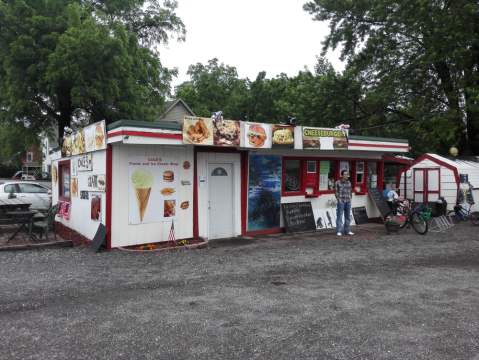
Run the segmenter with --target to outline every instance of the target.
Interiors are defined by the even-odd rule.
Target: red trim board
[[[108,144],[106,151],[106,224],[105,224],[107,231],[107,249],[112,249],[111,232],[112,206],[112,144]]]
[[[122,130],[119,131],[114,131],[110,133],[108,133],[108,137],[110,138],[118,136],[136,136],[143,137],[156,138],[175,139],[180,140],[184,139],[182,134],[162,133],[158,133],[142,131]]]

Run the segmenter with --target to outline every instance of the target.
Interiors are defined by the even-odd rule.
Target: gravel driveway
[[[86,248],[0,253],[0,359],[475,359],[479,360],[479,229],[463,224],[443,234],[432,233],[422,237],[408,231],[399,235],[374,238],[366,231],[352,238],[305,236],[270,238],[264,240],[214,244],[208,249],[170,253],[133,254],[117,251],[95,254]]]

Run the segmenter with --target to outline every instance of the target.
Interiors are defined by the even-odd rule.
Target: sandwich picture
[[[347,149],[348,147],[348,142],[346,137],[335,137],[333,141],[333,147],[335,150],[338,149]]]
[[[96,149],[103,149],[104,147],[104,143],[105,137],[103,128],[99,123],[95,128],[95,139]]]
[[[166,170],[168,171],[164,171],[163,176],[163,181],[168,182],[173,182],[174,180],[174,172],[170,170]]]
[[[272,132],[273,134],[272,138],[272,142],[274,145],[278,145],[291,147],[294,146],[294,128],[291,126],[285,126],[275,125],[273,128]]]
[[[188,209],[189,205],[189,201],[184,201],[180,204],[180,208],[184,210]]]
[[[248,142],[251,146],[256,148],[260,148],[265,144],[267,137],[267,135],[265,129],[260,125],[250,125],[247,134]]]

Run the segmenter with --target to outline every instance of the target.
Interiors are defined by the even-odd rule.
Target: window
[[[33,152],[27,152],[26,155],[26,161],[28,162],[32,162],[33,160]]]
[[[319,191],[334,191],[334,185],[337,178],[337,161],[333,160],[320,160],[320,172]]]
[[[220,167],[217,167],[212,171],[211,176],[228,176],[227,172],[224,168]]]
[[[357,161],[356,163],[355,180],[356,184],[363,184],[364,180],[364,161]]]
[[[291,159],[284,159],[283,180],[283,186],[284,192],[301,192],[302,176],[302,171],[301,160]]]
[[[18,191],[21,193],[48,193],[48,189],[41,186],[35,184],[25,183],[22,183],[18,184],[20,190]]]
[[[317,170],[316,169],[317,161],[312,161],[308,160],[307,163],[307,173],[316,173]]]
[[[368,164],[368,181],[367,183],[368,187],[374,189],[378,187],[378,169],[377,162],[375,161],[369,161]]]
[[[59,163],[59,171],[58,169],[59,177],[59,197],[60,199],[69,201],[70,199],[70,161],[67,161]]]
[[[9,184],[4,186],[4,192],[7,193],[17,193],[18,191],[16,184]]]

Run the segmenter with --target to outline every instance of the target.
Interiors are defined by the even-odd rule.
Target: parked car
[[[0,199],[17,198],[26,202],[31,203],[31,209],[38,210],[48,210],[51,204],[51,190],[47,187],[39,183],[27,181],[9,181],[0,184]]]

